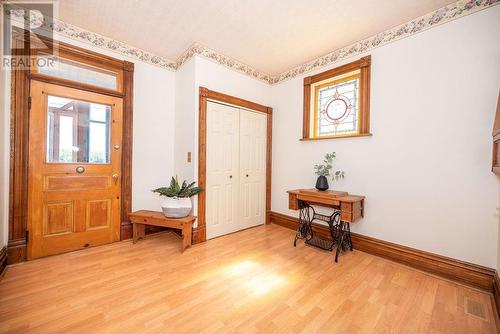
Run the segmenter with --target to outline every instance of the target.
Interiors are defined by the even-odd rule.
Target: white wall
[[[314,186],[313,164],[320,161],[325,152],[337,151],[336,166],[346,171],[346,179],[330,186],[353,193],[366,195],[366,217],[353,227],[353,231],[384,240],[491,267],[496,267],[499,190],[498,181],[491,171],[491,133],[500,79],[500,7],[497,6],[390,44],[372,51],[371,108],[371,125],[373,137],[354,138],[301,142],[303,76],[272,87],[274,112],[272,210],[286,214],[296,214],[288,210],[287,189]],[[354,61],[361,56],[343,62]]]
[[[158,195],[152,193],[151,190],[167,184],[174,173],[174,134],[175,116],[174,112],[175,100],[175,73],[141,62],[135,64],[134,91],[133,154],[132,179],[132,210],[146,209],[159,210],[161,201]]]
[[[228,69],[205,58],[196,55],[196,89],[198,93],[198,87],[202,86],[212,90],[248,100],[265,105],[271,104],[271,86],[268,84],[235,71]]]
[[[196,90],[195,83],[195,59],[193,57],[187,62],[176,72],[175,84],[175,135],[174,139],[175,145],[175,159],[174,170],[180,180],[194,180],[194,166],[196,162],[194,155],[196,151],[195,146],[195,111],[197,110],[195,106],[195,94]],[[191,162],[187,162],[187,153],[191,151],[192,157]]]

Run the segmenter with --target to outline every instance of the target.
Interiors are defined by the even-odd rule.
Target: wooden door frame
[[[206,120],[207,108],[207,101],[212,100],[263,113],[267,115],[267,130],[266,155],[266,224],[270,224],[271,202],[271,186],[272,164],[272,108],[263,105],[215,91],[199,86],[199,117],[198,170],[198,185],[204,189],[198,196],[198,213],[197,227],[193,232],[193,243],[197,243],[206,241],[206,138],[207,124]]]
[[[111,96],[123,98],[123,111],[121,181],[121,215],[120,240],[132,238],[132,226],[128,218],[132,205],[132,139],[133,117],[133,87],[134,63],[117,59],[65,43],[46,38],[41,36],[37,36],[38,40],[42,40],[46,44],[57,47],[60,56],[86,64],[90,63],[103,69],[121,73],[122,84],[120,92],[76,82],[32,73],[30,66],[29,56],[21,56],[26,59],[23,67],[19,66],[11,70],[11,101],[10,124],[10,154],[9,189],[9,233],[7,249],[8,263],[27,261],[27,244],[29,240],[27,228],[28,204],[28,167],[30,88],[31,79]],[[19,28],[13,28],[13,55],[20,55],[18,50],[22,47],[32,53],[31,44],[34,39],[32,33]]]

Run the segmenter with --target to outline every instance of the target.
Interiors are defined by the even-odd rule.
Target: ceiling
[[[88,0],[60,0],[58,11],[60,20],[134,46],[175,61],[183,52],[195,42],[210,48],[261,71],[274,75],[310,60],[433,11],[456,1],[450,0],[275,0]]]

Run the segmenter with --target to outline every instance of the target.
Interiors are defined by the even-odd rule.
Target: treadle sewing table
[[[298,239],[303,239],[306,244],[320,248],[325,250],[332,251],[334,246],[337,246],[335,257],[335,262],[338,262],[338,257],[341,251],[349,250],[353,249],[350,231],[350,224],[364,217],[364,196],[350,195],[346,192],[329,190],[325,191],[321,191],[314,189],[298,189],[287,191],[289,195],[289,209],[294,210],[299,210],[299,222],[296,235],[294,241],[294,247]],[[328,224],[330,234],[329,239],[322,238],[314,234],[313,229],[313,221],[322,221]],[[332,215],[323,215],[315,212],[313,205],[334,208]]]

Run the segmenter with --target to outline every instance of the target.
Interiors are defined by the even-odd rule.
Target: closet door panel
[[[207,202],[206,209],[207,239],[226,234],[237,230],[239,179],[239,109],[210,102],[207,105],[207,144],[206,149],[207,156],[206,175],[207,173],[206,194]]]
[[[240,112],[240,218],[243,228],[250,227],[265,223],[265,193],[266,171],[266,147],[267,125],[267,116],[264,114],[242,110]]]

